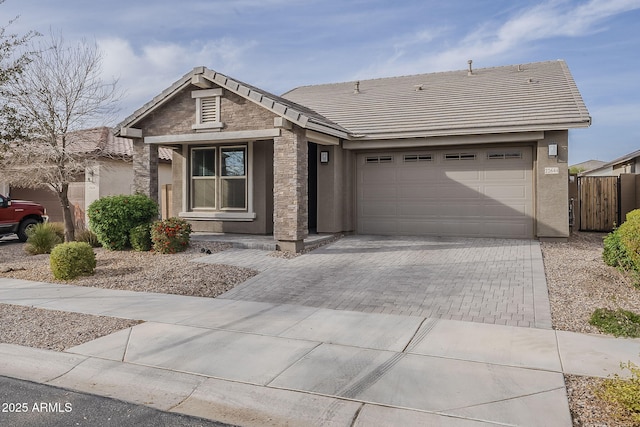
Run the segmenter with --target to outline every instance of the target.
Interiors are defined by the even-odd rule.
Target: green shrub
[[[137,251],[150,251],[151,247],[151,223],[146,223],[135,227],[131,229],[129,237],[132,248]]]
[[[90,222],[90,228],[97,236],[103,247],[112,250],[122,250],[129,246],[129,234],[131,229],[139,225],[153,221],[158,215],[158,206],[156,202],[144,195],[122,195],[104,197],[91,203],[87,211]]]
[[[101,246],[101,245],[95,233],[90,230],[79,230],[81,231],[76,231],[75,236],[75,240],[78,242],[83,242],[88,243],[91,247],[96,248]]]
[[[603,261],[608,265],[616,267],[620,270],[630,273],[630,277],[636,287],[640,287],[640,210],[635,210],[628,213],[626,217],[626,221],[618,228],[606,236],[603,242]]]
[[[601,398],[616,405],[618,409],[618,416],[623,420],[629,420],[636,424],[640,424],[640,368],[631,362],[620,364],[622,370],[627,369],[631,372],[631,378],[622,378],[616,373],[613,378],[606,379],[601,388],[595,391],[596,395]]]
[[[83,275],[93,275],[96,267],[96,260],[94,252],[90,245],[84,242],[70,242],[57,245],[51,252],[50,259],[50,267],[55,278],[61,280],[68,280],[76,278]]]
[[[617,337],[621,336],[625,337],[640,338],[640,315],[623,309],[613,310],[605,308],[598,308],[593,313],[589,321],[590,324],[597,327],[600,331],[612,334]]]
[[[65,236],[65,230],[64,223],[60,222],[51,222],[49,223],[48,223],[53,230],[56,234],[61,240],[63,242],[64,242]]]
[[[55,246],[63,242],[64,236],[60,237],[55,225],[52,223],[37,223],[27,231],[27,236],[28,236],[25,248],[26,252],[32,255],[41,254],[49,254]]]
[[[151,235],[154,251],[164,254],[180,252],[185,250],[189,244],[191,229],[191,225],[184,220],[173,217],[166,220],[154,222],[151,229]]]

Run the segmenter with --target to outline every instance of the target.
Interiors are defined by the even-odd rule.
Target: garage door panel
[[[489,152],[493,155],[501,150],[477,149],[475,159],[446,160],[442,157],[449,152],[435,149],[432,153],[433,162],[403,162],[404,154],[387,153],[395,158],[394,164],[365,164],[363,155],[358,156],[358,186],[357,190],[358,214],[358,232],[368,234],[439,235],[460,236],[529,238],[533,236],[533,207],[532,152],[530,147],[519,147],[504,150],[521,153],[522,158],[514,159],[488,157]]]
[[[435,200],[431,202],[421,202],[403,203],[399,202],[397,205],[397,211],[398,215],[405,217],[416,217],[426,219],[432,218],[436,220],[439,216],[438,209],[439,211],[439,203]]]
[[[520,181],[525,182],[527,179],[527,173],[523,170],[486,170],[484,178],[486,180],[501,180]]]
[[[361,182],[370,184],[377,183],[383,184],[384,183],[391,183],[395,182],[396,178],[396,172],[394,169],[387,167],[389,165],[375,165],[376,167],[370,167],[366,169],[361,171]]]
[[[481,199],[485,197],[482,193],[482,187],[480,184],[472,185],[466,185],[457,184],[453,185],[443,185],[439,187],[439,198],[445,200],[454,200],[459,199],[468,200]]]
[[[365,186],[362,190],[362,200],[387,200],[395,198],[397,189],[397,187],[392,185],[386,184],[381,184],[377,185],[369,185]]]
[[[430,186],[426,183],[422,183],[422,185],[418,186],[399,186],[397,195],[399,199],[410,201],[410,200],[423,199],[436,199],[440,197],[441,190],[435,186]]]
[[[519,199],[521,200],[527,197],[527,187],[523,185],[487,185],[484,190],[485,196],[495,200],[501,200]]]
[[[378,217],[382,217],[387,216],[392,218],[397,215],[397,208],[395,204],[391,203],[383,202],[384,203],[378,202],[371,201],[367,202],[363,202],[360,206],[360,214],[365,216]]]
[[[511,220],[515,218],[524,219],[531,214],[527,204],[521,203],[514,203],[510,204],[499,204],[483,206],[481,215],[485,217],[490,217],[499,218],[503,220]]]
[[[446,171],[445,175],[448,179],[459,182],[473,181],[477,181],[481,180],[481,171],[457,170],[450,170]]]
[[[401,169],[397,174],[397,182],[402,183],[422,182],[424,183],[438,180],[441,175],[442,175],[442,171],[433,168],[411,167],[412,168],[407,167],[406,169]]]

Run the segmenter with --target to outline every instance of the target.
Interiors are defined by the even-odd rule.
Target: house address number
[[[559,167],[545,167],[544,173],[547,174],[559,174]]]

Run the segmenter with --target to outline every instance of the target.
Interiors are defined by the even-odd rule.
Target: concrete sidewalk
[[[144,320],[142,324],[58,353],[0,343],[0,375],[33,381],[115,398],[160,409],[241,425],[413,425],[468,426],[482,425],[571,426],[571,422],[562,373],[603,377],[620,371],[619,362],[629,360],[640,365],[640,341],[541,329],[526,328],[420,317],[343,311],[313,307],[145,293],[32,282],[0,278],[0,302],[35,307]]]

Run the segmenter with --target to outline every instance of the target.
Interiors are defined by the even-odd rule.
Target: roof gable
[[[564,61],[551,61],[512,66],[478,69],[469,74],[467,70],[301,87],[284,94],[284,98],[309,107],[320,114],[348,129],[355,136],[365,139],[396,138],[407,137],[555,130],[590,126],[591,119],[572,77]]]
[[[192,84],[203,85],[203,79],[238,95],[270,111],[283,118],[304,128],[318,131],[339,137],[347,137],[348,131],[339,125],[327,119],[313,110],[289,100],[282,98],[265,91],[204,67],[196,67],[127,118],[119,125],[118,129],[133,127],[154,110],[171,99],[182,90]]]

